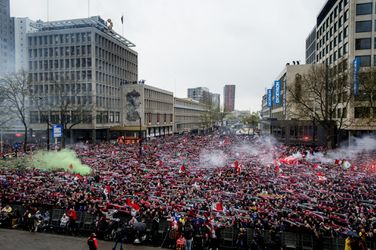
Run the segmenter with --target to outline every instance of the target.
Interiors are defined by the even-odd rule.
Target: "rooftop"
[[[45,22],[37,22],[39,31],[49,31],[76,28],[90,27],[94,27],[105,33],[110,36],[129,47],[135,47],[136,45],[131,42],[111,29],[108,22],[104,20],[99,16],[94,16],[89,18],[77,19],[64,20]]]

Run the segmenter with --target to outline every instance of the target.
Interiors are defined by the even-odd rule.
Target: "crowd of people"
[[[153,221],[153,228],[157,228],[159,221],[163,218],[170,222],[170,237],[181,243],[183,235],[186,249],[190,249],[193,236],[199,232],[203,236],[202,244],[213,249],[218,247],[218,231],[224,228],[236,228],[238,246],[246,245],[246,228],[254,228],[257,232],[268,231],[294,231],[310,233],[316,237],[340,235],[359,245],[359,250],[365,240],[376,241],[376,151],[363,151],[348,159],[320,161],[311,156],[319,152],[325,156],[326,149],[292,146],[284,146],[264,139],[247,136],[226,136],[215,134],[202,136],[168,136],[144,141],[140,157],[138,145],[119,145],[115,143],[87,144],[75,145],[74,149],[83,163],[91,167],[93,171],[91,175],[83,176],[74,173],[74,166],[70,166],[72,171],[56,171],[50,172],[32,168],[16,168],[2,167],[0,162],[0,196],[3,214],[6,214],[7,204],[22,204],[28,206],[45,206],[51,208],[60,208],[71,211],[67,220],[74,219],[74,211],[84,211],[104,218],[113,210],[129,214],[132,218],[133,225],[144,219]],[[255,236],[254,245],[261,245]]]

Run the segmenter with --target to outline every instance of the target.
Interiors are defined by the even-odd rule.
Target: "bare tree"
[[[61,147],[65,148],[66,137],[72,139],[72,131],[74,127],[82,123],[91,123],[94,119],[91,114],[92,106],[85,95],[85,100],[81,100],[76,102],[75,95],[76,90],[68,89],[69,83],[62,79],[59,81],[54,81],[53,86],[53,90],[50,90],[48,96],[40,96],[35,92],[31,95],[41,116],[40,123],[46,123],[50,129],[55,124],[60,124],[63,129],[63,135],[61,139]]]
[[[313,65],[308,73],[303,75],[297,74],[293,85],[287,86],[288,110],[289,116],[297,119],[306,120],[312,120],[323,127],[326,133],[325,135],[328,147],[332,147],[334,136],[333,132],[335,127],[339,130],[350,125],[347,116],[347,109],[353,96],[350,84],[350,78],[347,72],[346,67],[347,63],[343,62],[339,67],[330,68],[325,65]]]
[[[359,89],[358,94],[354,96],[353,104],[355,108],[354,112],[355,112],[352,123],[361,126],[375,126],[376,118],[376,74],[376,67],[371,67],[369,68],[363,68],[359,75]]]
[[[10,114],[13,114],[22,124],[24,128],[24,143],[23,148],[26,153],[27,148],[28,132],[28,116],[27,118],[28,110],[28,105],[29,85],[30,81],[26,72],[22,71],[19,73],[11,74],[1,78],[0,90],[3,99],[2,102],[4,106],[4,110]]]

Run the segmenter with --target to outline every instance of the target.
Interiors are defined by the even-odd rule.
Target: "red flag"
[[[186,166],[182,165],[179,172],[185,172],[185,167]]]
[[[160,167],[164,164],[163,163],[161,160],[157,160],[156,165]]]
[[[223,212],[223,206],[221,202],[215,202],[217,203],[213,203],[212,206],[212,210],[219,212]]]
[[[127,199],[126,200],[126,204],[130,207],[137,211],[139,211],[141,207],[139,207],[141,206],[129,198]]]

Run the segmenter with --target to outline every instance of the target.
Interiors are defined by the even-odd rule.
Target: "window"
[[[364,32],[371,32],[372,28],[372,21],[357,21],[356,24],[356,31],[357,33]]]
[[[31,111],[30,114],[30,123],[34,124],[39,122],[38,112],[34,111]]]
[[[367,15],[372,14],[372,1],[371,3],[357,4],[356,7],[356,15]]]
[[[343,32],[344,32],[344,38],[347,38],[348,36],[348,26],[346,26]]]
[[[348,43],[346,43],[343,47],[343,55],[347,54],[348,52]]]
[[[360,59],[360,66],[363,67],[367,67],[371,66],[371,56],[369,55],[365,55],[367,56],[358,56]]]
[[[369,118],[370,116],[370,107],[355,107],[354,112],[354,117],[357,118]]]
[[[358,50],[371,49],[371,38],[362,38],[360,39],[356,39],[355,45],[355,49]],[[375,40],[376,42],[376,37]],[[375,45],[376,47],[376,44]]]

